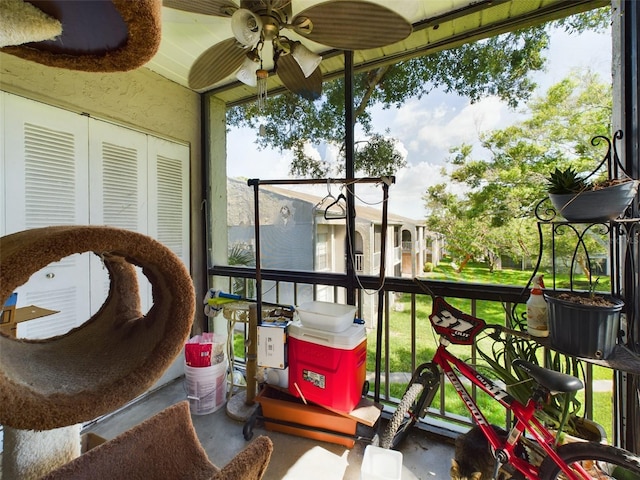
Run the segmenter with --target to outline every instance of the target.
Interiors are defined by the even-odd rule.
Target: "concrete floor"
[[[353,448],[267,430],[258,421],[253,428],[253,436],[268,435],[274,443],[274,452],[263,480],[361,480],[361,462],[368,441],[357,441]],[[451,442],[421,431],[411,433],[401,451],[403,455],[402,480],[421,480],[448,479],[453,449]],[[186,399],[184,380],[179,378],[115,413],[90,426],[85,430],[109,439],[148,418],[170,405]],[[218,466],[223,466],[248,444],[243,435],[244,422],[232,420],[224,407],[213,413],[205,415],[192,415],[192,420],[201,443],[207,452],[210,460]]]

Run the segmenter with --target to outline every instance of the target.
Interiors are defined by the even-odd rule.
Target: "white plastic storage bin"
[[[314,329],[337,333],[345,331],[353,324],[355,317],[356,307],[351,305],[344,305],[335,303],[319,301],[314,301],[303,304],[296,308],[301,322],[304,326]]]
[[[381,448],[373,445],[368,445],[365,450],[361,467],[361,480],[401,480],[402,472],[403,457],[401,452],[393,450]]]

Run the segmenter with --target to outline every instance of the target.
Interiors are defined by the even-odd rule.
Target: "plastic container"
[[[361,480],[401,480],[402,470],[403,456],[401,452],[393,450],[381,448],[373,445],[368,445],[365,450],[361,467]]]
[[[581,357],[597,359],[606,359],[610,357],[616,345],[620,327],[620,314],[625,302],[612,297],[608,297],[614,305],[609,307],[584,305],[559,298],[551,293],[545,295],[548,304],[550,335],[551,344],[553,348],[570,355]]]
[[[529,334],[539,337],[547,337],[549,334],[547,306],[543,293],[544,284],[542,275],[537,275],[533,281],[533,287],[531,291],[530,296],[526,303],[527,323],[527,330]]]
[[[332,412],[319,406],[304,404],[301,400],[279,390],[266,386],[256,395],[256,400],[261,406],[264,418],[265,427],[269,430],[281,432],[341,445],[351,448],[355,445],[355,438],[357,423],[355,419]]]
[[[344,332],[336,333],[308,328],[295,321],[289,328],[289,392],[295,396],[339,412],[350,413],[360,401],[366,376],[366,331],[364,325],[353,324]]]
[[[288,387],[288,381],[289,371],[288,367],[284,369],[266,368],[265,372],[266,382],[267,384],[281,387],[287,389]]]
[[[318,301],[312,301],[304,304],[296,308],[301,322],[304,326],[315,329],[331,332],[342,332],[348,329],[354,321],[356,309],[356,307],[351,305],[344,305],[335,303]]]
[[[227,361],[212,366],[204,367],[191,367],[185,364],[185,382],[191,413],[195,415],[203,415],[213,413],[225,404],[226,400],[227,386]]]

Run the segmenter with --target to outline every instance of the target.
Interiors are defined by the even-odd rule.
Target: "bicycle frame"
[[[450,353],[446,348],[450,342],[445,338],[441,336],[440,343],[432,360],[445,374],[466,406],[473,418],[488,440],[492,448],[496,453],[500,452],[504,457],[500,459],[502,464],[509,463],[529,479],[539,479],[539,468],[518,456],[515,451],[518,441],[525,431],[533,437],[546,454],[552,458],[569,479],[577,480],[581,477],[576,476],[575,469],[570,469],[551,446],[555,444],[555,438],[541,423],[534,415],[539,406],[532,398],[524,405],[499,386],[467,364]],[[504,441],[500,439],[468,392],[460,380],[461,376],[466,378],[506,408],[511,411],[516,421],[513,427]],[[592,478],[584,471],[579,473],[585,478]]]

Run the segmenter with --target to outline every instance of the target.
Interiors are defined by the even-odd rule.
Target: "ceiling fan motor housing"
[[[250,10],[261,18],[263,26],[262,31],[262,40],[266,42],[271,41],[279,36],[280,30],[286,26],[290,21],[292,10],[290,2],[266,2],[263,0],[241,0],[241,7]]]

